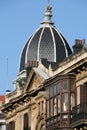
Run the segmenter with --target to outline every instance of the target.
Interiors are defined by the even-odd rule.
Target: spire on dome
[[[50,5],[50,0],[48,0],[48,5]]]
[[[48,0],[48,7],[47,5],[44,17],[44,21],[40,24],[53,24],[51,25],[55,24],[51,21],[52,13],[52,7],[50,7],[50,0]]]

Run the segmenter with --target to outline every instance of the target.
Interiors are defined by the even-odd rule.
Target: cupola
[[[64,58],[68,57],[72,52],[70,47],[67,41],[64,37],[57,29],[54,25],[54,24],[51,19],[52,15],[52,9],[49,4],[46,8],[45,12],[44,19],[40,26],[31,36],[25,45],[23,49],[21,54],[20,61],[19,72],[23,71],[26,67],[27,65],[31,66],[29,67],[38,66],[39,62],[40,61],[44,59],[46,59],[50,64],[53,63],[57,64],[61,62]]]

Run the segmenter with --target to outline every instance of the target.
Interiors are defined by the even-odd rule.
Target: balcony
[[[82,128],[87,126],[87,104],[86,103],[84,104],[80,104],[74,107],[73,106],[72,113],[71,126],[74,128]]]
[[[64,130],[64,129],[68,130],[72,130],[72,128],[70,126],[70,113],[60,113],[47,119],[46,120],[46,130]]]

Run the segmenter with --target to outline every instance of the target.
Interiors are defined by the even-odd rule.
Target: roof
[[[38,68],[34,67],[36,68],[33,68],[35,71],[45,79],[48,79],[49,77],[42,69]]]
[[[50,6],[47,6],[46,9],[44,19],[40,26],[33,34],[29,39],[25,45],[22,51],[20,59],[20,63],[19,72],[26,68],[27,63],[32,61],[38,61],[38,62],[43,59],[46,59],[50,65],[52,63],[57,63],[57,64],[61,62],[65,57],[67,57],[72,54],[72,51],[69,45],[69,44],[62,34],[58,31],[54,25],[54,24],[51,20],[52,15],[52,11]],[[34,66],[34,62],[32,62],[31,66],[35,67]]]

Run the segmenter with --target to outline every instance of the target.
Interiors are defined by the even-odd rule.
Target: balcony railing
[[[73,106],[72,112],[72,116],[71,123],[72,123],[83,120],[83,121],[87,119],[87,104],[86,103],[84,104],[80,104],[74,107]]]

